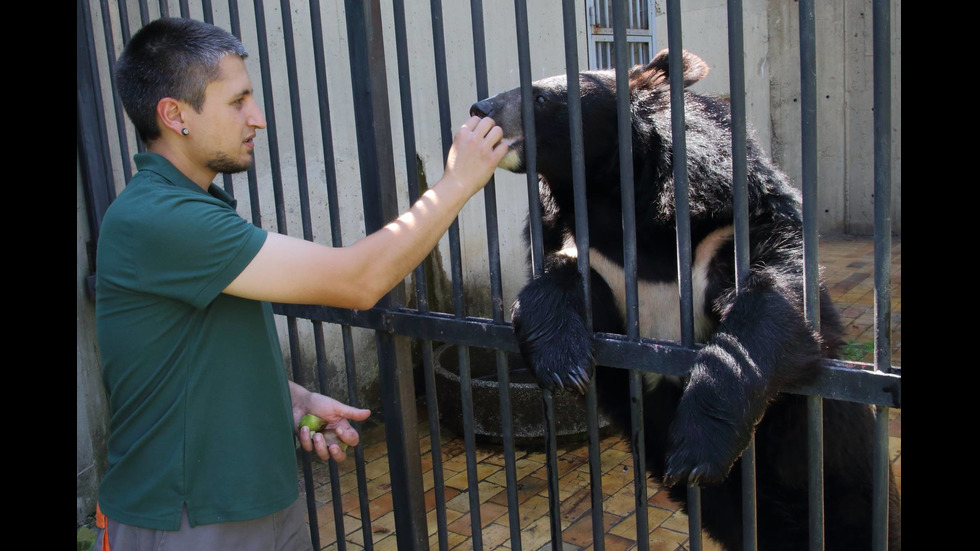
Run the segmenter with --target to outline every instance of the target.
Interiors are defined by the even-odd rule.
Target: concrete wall
[[[77,388],[76,417],[77,423],[76,444],[77,488],[76,492],[77,522],[81,524],[94,513],[97,488],[106,468],[107,405],[100,374],[100,359],[95,340],[94,305],[85,293],[85,281],[90,271],[86,248],[89,237],[83,190],[80,177],[77,177],[76,292],[76,374]]]
[[[835,0],[815,3],[816,53],[817,169],[819,226],[822,233],[873,234],[874,166],[873,120],[872,13],[871,1],[851,2]],[[777,163],[799,183],[801,167],[800,120],[799,25],[798,2],[787,0],[767,2],[770,34],[769,59],[772,67],[771,94],[773,156]],[[901,0],[891,0],[892,54],[892,162],[891,221],[893,233],[901,235]]]
[[[280,3],[265,3],[271,90],[263,86],[252,2],[239,4],[244,43],[252,55],[247,62],[259,102],[271,101],[269,129],[257,138],[256,161],[259,201],[250,205],[246,175],[235,175],[233,185],[242,215],[249,219],[257,208],[264,227],[303,236],[298,179],[306,177],[312,209],[310,231],[315,241],[331,244],[323,144],[319,128],[318,94],[314,78],[312,32],[306,3],[294,3],[290,20],[296,45],[305,173],[297,167],[287,75]],[[819,128],[820,228],[823,233],[870,232],[870,0],[863,3],[817,2]],[[785,170],[799,182],[799,137],[797,3],[789,0],[744,0],[744,19],[747,115],[755,136]],[[407,173],[418,168],[431,183],[443,174],[443,147],[436,98],[430,5],[427,0],[405,0],[410,49],[409,66],[418,166],[405,158],[393,16],[389,2],[382,2],[395,166],[401,210],[408,208]],[[336,174],[339,188],[342,242],[347,245],[364,235],[346,29],[342,2],[323,2],[321,6]],[[78,518],[91,513],[95,486],[104,465],[105,412],[95,340],[92,305],[81,287],[90,270],[84,251],[88,239],[81,190],[78,197]],[[729,95],[727,28],[727,3],[723,0],[685,0],[682,4],[683,46],[708,62],[712,72],[692,89],[707,93]],[[521,231],[527,212],[527,178],[498,171],[495,182],[505,312],[526,279]],[[469,2],[442,2],[453,129],[461,125],[477,95]],[[491,317],[485,194],[479,194],[465,207],[459,219],[465,310],[467,315]],[[519,85],[513,2],[484,2],[487,62],[486,71],[490,95]],[[560,0],[528,1],[532,79],[566,72]],[[358,393],[364,405],[378,407],[377,371],[372,331],[353,330]],[[105,103],[114,121],[106,59],[115,59],[122,45],[116,4],[89,0],[94,26],[101,33],[104,16],[113,22],[113,52],[102,36],[96,38]],[[893,228],[900,234],[900,0],[894,0],[892,23],[895,37],[894,154]],[[452,311],[448,236],[433,254],[434,286],[430,307],[438,311]],[[328,391],[343,398],[347,387],[339,327],[324,326],[328,350]],[[299,322],[301,368],[312,376],[315,361],[312,324]],[[116,190],[124,188],[123,162],[113,122],[108,124]],[[658,50],[668,45],[664,0],[655,0]],[[584,1],[577,18],[580,67],[587,69]],[[213,2],[215,23],[230,29],[226,2]],[[274,211],[274,184],[281,181],[285,207],[280,219]],[[138,1],[128,1],[130,29],[140,28]],[[285,319],[278,319],[284,356],[290,361]],[[199,3],[191,2],[191,16],[203,19]],[[180,14],[177,1],[170,1],[170,15]],[[273,138],[278,140],[278,158],[269,150]],[[132,131],[127,129],[131,152],[136,151]],[[111,13],[102,14],[102,3]]]
[[[872,0],[857,2],[833,1],[815,2],[816,74],[818,223],[821,234],[869,235],[873,233],[874,167],[872,80]],[[793,181],[800,186],[802,161],[800,88],[799,3],[794,0],[748,0],[743,3],[745,83],[747,117],[755,137]],[[723,0],[687,0],[682,3],[682,35],[684,48],[701,56],[711,66],[711,73],[691,90],[722,95],[729,94],[727,2]],[[891,0],[892,53],[892,181],[891,222],[893,233],[901,235],[901,0]],[[657,38],[659,49],[667,46],[667,33],[664,0],[656,0],[658,23]]]
[[[729,97],[731,93],[729,63],[727,2],[723,0],[689,0],[682,3],[681,26],[683,48],[702,58],[711,67],[708,76],[691,87],[692,91]],[[744,62],[745,74],[744,92],[746,96],[746,115],[750,131],[766,151],[770,152],[771,131],[769,122],[771,115],[769,81],[771,77],[768,56],[768,26],[765,0],[744,0],[743,5]],[[657,0],[655,4],[657,19],[657,51],[668,47],[668,36],[665,0]]]

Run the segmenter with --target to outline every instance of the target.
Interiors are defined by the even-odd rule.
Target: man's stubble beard
[[[208,162],[208,168],[218,173],[227,174],[234,174],[247,171],[254,164],[254,155],[250,154],[247,161],[237,161],[230,159],[227,155],[219,154],[216,157]]]

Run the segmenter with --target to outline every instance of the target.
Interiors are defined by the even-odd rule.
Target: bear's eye
[[[546,98],[542,95],[536,95],[535,100],[535,102],[539,104],[543,104],[546,102]]]

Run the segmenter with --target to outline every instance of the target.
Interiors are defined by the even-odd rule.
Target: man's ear
[[[183,104],[174,98],[165,97],[158,101],[156,112],[161,125],[161,131],[172,131],[179,135],[184,127],[183,114]]]

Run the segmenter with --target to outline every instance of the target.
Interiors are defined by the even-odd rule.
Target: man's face
[[[205,99],[200,112],[191,114],[195,119],[191,136],[199,145],[200,156],[199,161],[215,172],[222,173],[237,173],[247,170],[253,163],[254,138],[258,129],[266,128],[266,120],[252,94],[252,84],[242,58],[234,54],[228,54],[219,62],[220,77],[208,85],[205,92]]]

